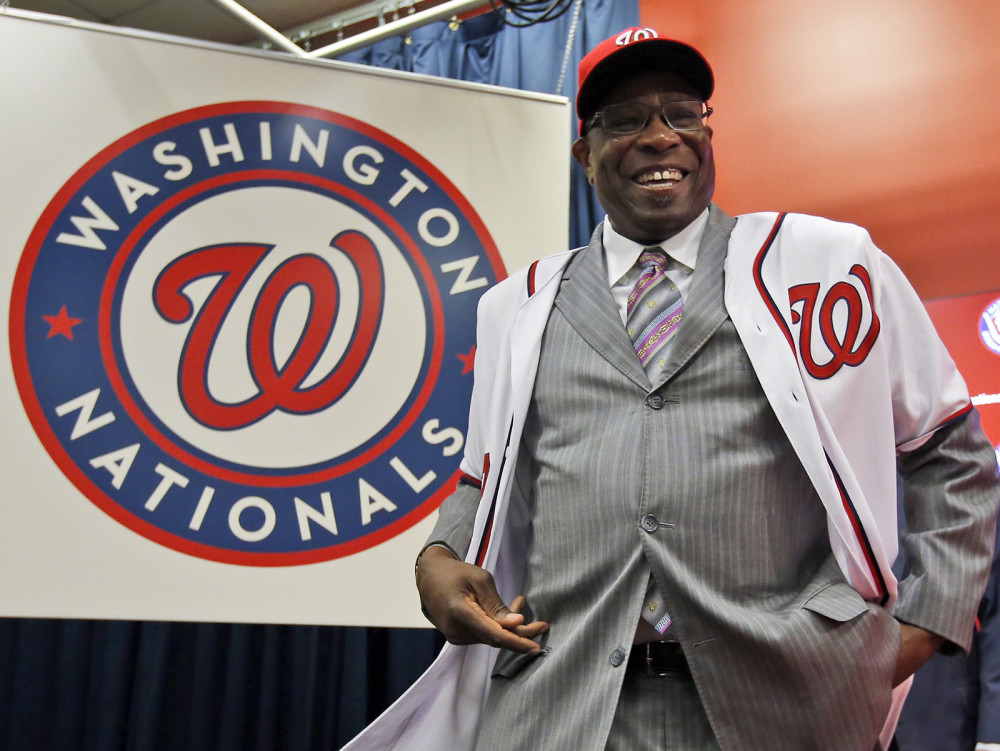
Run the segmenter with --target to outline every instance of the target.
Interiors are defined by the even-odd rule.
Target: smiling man
[[[873,751],[889,715],[894,689],[937,650],[968,649],[977,605],[988,574],[998,499],[997,466],[965,388],[908,283],[860,228],[802,215],[752,214],[733,219],[711,202],[715,179],[709,100],[715,87],[711,68],[697,50],[646,29],[630,29],[596,47],[581,61],[577,107],[582,134],[572,147],[607,213],[586,248],[544,258],[491,289],[482,299],[464,481],[445,504],[415,572],[425,612],[451,643],[422,680],[349,748],[619,751]],[[897,549],[895,513],[898,472],[910,526],[904,539],[913,574],[898,584],[889,569]]]

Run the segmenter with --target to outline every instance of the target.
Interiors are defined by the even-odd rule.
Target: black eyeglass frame
[[[604,113],[609,109],[623,106],[621,105],[610,105],[597,111],[586,121],[582,135],[586,135],[594,126],[599,126],[611,135],[616,136],[634,135],[643,131],[648,127],[651,119],[657,112],[664,123],[673,130],[679,132],[695,132],[704,128],[707,119],[715,110],[705,102],[700,100],[679,100],[661,104],[656,107],[652,107],[637,102],[625,103],[630,106],[642,106],[646,112],[646,116],[641,126],[634,129],[625,131],[608,129],[604,124]],[[696,103],[701,105],[704,111],[701,115],[701,119],[698,125],[688,128],[678,128],[671,123],[666,111],[667,107],[681,103]]]

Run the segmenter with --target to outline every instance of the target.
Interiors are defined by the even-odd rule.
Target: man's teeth
[[[683,175],[680,170],[670,169],[672,170],[656,171],[640,175],[637,179],[638,184],[646,184],[651,182],[670,181],[678,181],[682,179]]]

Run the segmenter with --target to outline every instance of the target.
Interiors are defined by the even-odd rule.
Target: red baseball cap
[[[610,87],[627,77],[659,69],[673,72],[687,80],[706,102],[714,91],[714,77],[708,62],[696,49],[682,42],[661,37],[656,30],[650,28],[632,27],[598,44],[580,62],[578,68],[579,87],[576,102],[576,111],[582,122],[597,110]]]

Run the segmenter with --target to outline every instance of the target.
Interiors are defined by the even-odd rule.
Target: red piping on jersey
[[[829,455],[825,455],[835,481],[844,508],[848,516],[856,537],[860,543],[870,572],[875,580],[877,589],[876,593],[883,605],[888,601],[888,590],[885,579],[875,558],[873,548],[855,507],[842,482],[838,472]],[[772,228],[754,260],[753,275],[758,292],[788,343],[797,362],[798,358],[792,334],[779,309],[763,281],[762,269],[763,263],[774,242],[787,214],[783,211],[778,216]]]
[[[495,490],[483,535],[477,550],[476,561],[476,565],[481,567],[485,557],[485,553],[491,537],[496,504],[496,490]],[[489,476],[490,468],[490,455],[486,453],[483,460],[483,467],[481,489],[486,485]]]
[[[753,276],[758,291],[768,309],[779,325],[791,349],[795,354],[795,346],[790,332],[779,312],[777,306],[763,282],[762,275],[762,267],[764,258],[769,251],[787,214],[786,212],[782,212],[778,216],[767,238],[758,253],[754,263]]]
[[[876,580],[877,589],[876,594],[880,599],[880,605],[885,606],[888,600],[888,589],[883,575],[876,561],[873,548],[861,522],[854,505],[849,496],[833,463],[827,454],[827,460],[834,477],[844,507],[847,512],[856,536],[861,543],[867,565]]]
[[[481,490],[484,479],[485,481],[485,476],[482,480],[466,473],[462,472],[458,480],[459,484],[466,484]]]
[[[951,422],[963,417],[971,411],[973,407],[971,399],[967,404],[940,422],[931,432],[933,432],[943,427]]]
[[[491,539],[499,491],[500,482],[502,478],[514,420],[511,420],[499,469],[499,475],[493,489],[493,495],[484,530],[477,551],[475,562],[477,566],[482,567],[484,562],[487,550]],[[491,467],[489,453],[484,455],[484,462],[482,486],[485,490]]]
[[[527,273],[527,294],[529,298],[535,294],[536,288],[536,271],[539,261],[535,260],[529,267]]]

